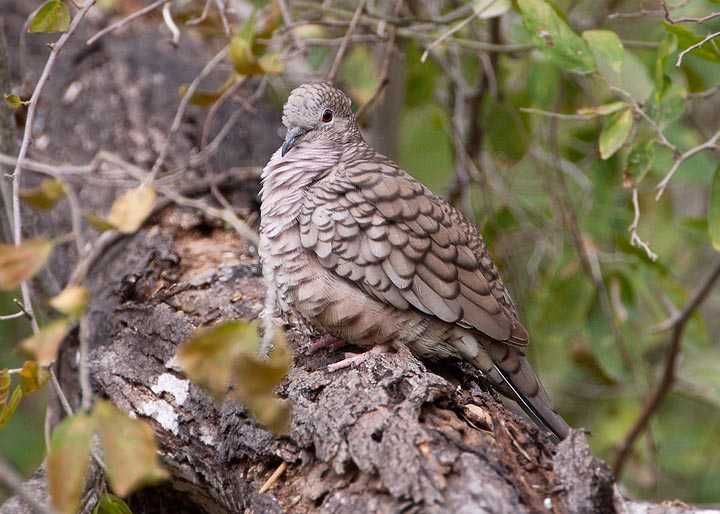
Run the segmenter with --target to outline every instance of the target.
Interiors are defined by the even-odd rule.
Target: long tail
[[[551,433],[551,438],[556,444],[567,437],[570,427],[558,413],[522,350],[502,343],[493,342],[484,345],[484,351],[468,360],[491,380],[498,391],[516,402],[523,410],[539,427],[543,428]]]
[[[507,392],[501,390],[505,395],[516,401],[526,414],[540,427],[550,432],[550,439],[556,444],[565,439],[569,432],[570,427],[555,409],[555,408],[538,379],[538,384],[540,388],[538,394],[534,397],[528,397],[522,394],[513,384],[496,364],[495,369],[498,373],[503,378],[504,384],[513,394],[508,396]]]

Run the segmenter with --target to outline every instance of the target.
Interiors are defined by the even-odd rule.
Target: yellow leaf
[[[39,209],[48,210],[55,206],[59,199],[63,196],[64,192],[63,185],[61,181],[57,179],[44,179],[39,186],[32,188],[19,190],[19,196],[28,204]]]
[[[38,366],[38,363],[34,361],[26,361],[20,373],[20,386],[24,396],[26,396],[40,389],[50,378],[50,374],[48,370],[42,367]]]
[[[130,418],[108,401],[97,401],[94,411],[98,426],[100,438],[107,467],[107,474],[112,488],[119,496],[123,497],[145,485],[156,483],[167,478],[168,474],[159,464],[157,455],[158,449],[152,428],[144,421]]]
[[[257,351],[259,336],[255,327],[246,322],[232,321],[207,329],[198,330],[177,352],[177,358],[181,366],[190,379],[207,390],[216,400],[220,400],[226,393],[230,382],[234,358],[243,351]]]
[[[9,402],[5,404],[0,405],[0,430],[2,429],[10,418],[17,408],[23,395],[20,387],[18,386],[14,390]]]
[[[235,386],[233,393],[240,402],[248,408],[255,419],[262,425],[276,433],[281,434],[286,432],[290,418],[290,410],[288,404],[274,396],[274,390],[286,376],[291,364],[291,352],[282,331],[277,330],[273,348],[268,359],[258,354],[256,348],[238,354],[234,361],[232,373],[232,379]]]
[[[22,282],[27,280],[37,273],[44,265],[52,250],[53,246],[52,242],[43,238],[28,239],[16,247],[16,245],[0,244],[0,290],[11,291],[17,289]]]
[[[69,321],[64,318],[60,318],[46,325],[36,334],[22,341],[18,346],[17,350],[21,353],[34,357],[40,366],[47,366],[54,362],[60,345],[68,331]]]
[[[7,368],[0,371],[0,409],[3,408],[7,401],[9,393],[9,388],[11,383],[11,379]]]
[[[156,196],[155,190],[148,186],[141,186],[124,193],[116,199],[111,208],[107,221],[118,229],[121,233],[130,234],[136,232],[142,225],[145,220],[151,213]]]
[[[91,226],[96,229],[100,231],[112,230],[116,228],[113,224],[94,214],[85,212],[83,214]]]
[[[77,319],[84,313],[89,299],[89,292],[84,286],[70,286],[64,290],[58,295],[49,300],[49,305],[60,312],[72,318]]]
[[[79,413],[60,422],[52,434],[50,447],[47,458],[47,479],[52,505],[57,511],[67,514],[73,514],[77,512],[90,462],[90,454],[92,435],[94,427],[93,419],[85,413]]]
[[[4,99],[7,104],[13,108],[18,108],[22,106],[27,105],[31,102],[27,101],[23,101],[18,95],[14,94],[4,94]]]

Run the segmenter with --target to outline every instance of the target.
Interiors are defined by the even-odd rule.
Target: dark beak
[[[299,128],[294,128],[288,132],[286,138],[282,146],[281,152],[281,156],[285,156],[296,144],[301,136],[304,135],[304,131]]]

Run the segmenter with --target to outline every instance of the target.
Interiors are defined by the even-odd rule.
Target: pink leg
[[[308,347],[307,354],[312,354],[323,348],[330,348],[333,352],[347,345],[346,342],[333,336],[329,335],[325,335],[320,338]]]
[[[349,367],[355,366],[365,361],[369,354],[381,354],[386,353],[390,350],[390,346],[387,344],[378,344],[368,351],[358,354],[350,353],[346,353],[346,358],[342,360],[327,366],[328,371],[333,372]]]

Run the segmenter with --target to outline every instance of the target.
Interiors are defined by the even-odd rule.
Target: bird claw
[[[307,354],[311,355],[324,348],[330,348],[333,352],[347,345],[345,341],[330,335],[326,335],[321,337],[310,345],[307,350]]]
[[[380,354],[387,353],[390,348],[388,344],[381,344],[375,346],[368,351],[361,353],[351,353],[349,352],[345,354],[345,359],[334,363],[327,366],[327,370],[330,372],[334,372],[346,368],[356,366],[364,362],[370,354]]]

